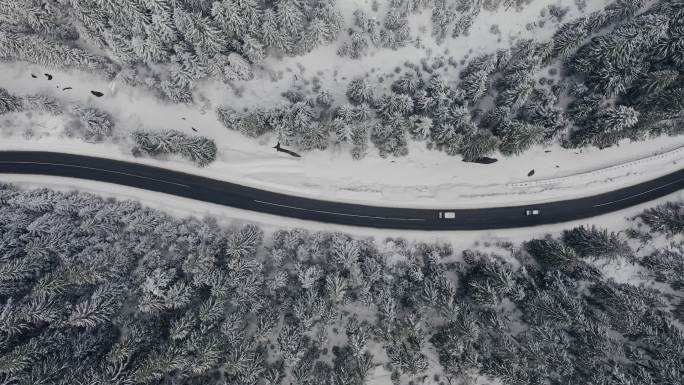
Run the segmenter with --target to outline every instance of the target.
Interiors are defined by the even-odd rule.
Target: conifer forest
[[[233,108],[230,101],[209,107],[224,126],[252,138],[271,135],[284,145],[303,151],[343,148],[359,160],[373,150],[383,157],[407,156],[410,142],[423,142],[426,147],[471,161],[498,153],[505,157],[521,154],[534,146],[558,143],[567,148],[611,147],[623,140],[638,141],[665,135],[680,135],[682,130],[684,45],[684,3],[680,0],[615,0],[598,10],[570,19],[564,6],[553,4],[542,12],[557,27],[549,39],[516,39],[504,48],[462,56],[445,54],[398,64],[393,72],[379,75],[379,81],[367,76],[346,79],[336,88],[327,85],[315,76],[296,83],[283,93],[281,103]],[[280,57],[305,57],[317,48],[332,46],[340,59],[360,60],[374,54],[411,46],[421,47],[421,39],[429,40],[439,47],[444,41],[468,35],[476,17],[488,11],[525,9],[532,0],[389,0],[378,10],[378,0],[372,0],[371,13],[359,7],[348,21],[341,14],[339,0],[4,0],[0,2],[0,60],[82,71],[129,86],[149,90],[168,103],[198,103],[195,91],[209,80],[237,89],[263,71],[265,61]],[[116,122],[85,106],[63,105],[42,95],[14,95],[0,89],[0,113],[15,111],[46,111],[84,120],[71,134],[89,140],[125,140],[135,153],[147,153],[139,135],[117,130]],[[215,159],[210,147],[192,144],[213,139],[184,140],[172,133],[159,133],[155,141],[173,140],[174,150],[163,149],[159,152],[181,153],[201,166]],[[408,21],[416,15],[425,15],[429,24],[416,31]],[[575,0],[579,10],[587,6],[587,0]]]
[[[681,384],[684,379],[684,292],[684,202],[674,202],[647,209],[618,232],[586,225],[568,229],[559,236],[530,239],[519,244],[504,242],[459,250],[446,243],[416,242],[401,238],[378,239],[354,237],[342,233],[299,229],[276,230],[267,234],[254,224],[219,225],[213,218],[175,218],[132,201],[105,199],[89,193],[19,188],[4,184],[0,190],[0,383],[8,385],[39,384],[321,384],[339,385],[384,383],[471,384],[478,378],[505,384]],[[629,265],[638,270],[642,282],[624,282],[609,275],[615,263]],[[378,373],[385,373],[383,382],[377,382]]]

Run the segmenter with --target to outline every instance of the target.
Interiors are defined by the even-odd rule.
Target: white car
[[[528,209],[525,211],[525,215],[528,216],[535,216],[540,214],[540,210],[538,209]]]
[[[441,219],[455,219],[456,217],[456,213],[454,212],[441,212],[440,211],[439,216]]]

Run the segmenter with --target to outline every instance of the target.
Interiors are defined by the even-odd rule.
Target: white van
[[[538,209],[528,209],[525,211],[525,215],[528,216],[535,216],[540,214],[540,210]]]
[[[455,219],[456,217],[456,213],[454,212],[441,212],[440,211],[439,216],[441,219]]]

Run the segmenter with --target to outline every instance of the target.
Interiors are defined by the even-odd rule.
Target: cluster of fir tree
[[[611,261],[635,261],[662,273],[670,271],[633,251],[623,234],[590,227],[573,228],[558,238],[537,238],[521,245],[498,244],[488,253],[468,250],[457,254],[449,244],[414,243],[398,238],[380,241],[356,238],[339,233],[279,230],[267,236],[255,225],[222,227],[212,220],[176,219],[133,202],[99,198],[91,194],[55,192],[47,189],[23,190],[3,185],[0,191],[0,379],[7,384],[195,384],[254,384],[317,383],[322,385],[365,384],[379,367],[390,372],[393,383],[414,383],[433,373],[438,383],[467,383],[483,376],[510,385],[537,383],[676,384],[684,380],[684,336],[675,321],[677,297],[638,285],[616,282],[603,276],[598,266]],[[683,287],[672,284],[672,293],[680,293]],[[436,352],[440,366],[428,358]]]
[[[291,55],[298,55],[309,52],[318,45],[331,43],[335,39],[341,27],[341,17],[333,0],[282,0],[263,2],[254,0],[96,0],[25,0],[0,2],[0,59],[10,61],[25,61],[51,67],[89,70],[125,82],[152,87],[162,96],[176,102],[188,102],[192,100],[191,89],[197,81],[212,76],[228,81],[250,79],[253,75],[252,66],[262,62],[270,48]]]
[[[529,40],[518,41],[512,48],[474,57],[459,73],[456,81],[413,66],[391,86],[390,93],[376,95],[378,87],[365,77],[350,80],[346,94],[349,103],[332,107],[328,97],[323,109],[316,109],[316,99],[304,99],[269,110],[258,109],[246,114],[222,113],[222,120],[227,127],[256,136],[275,130],[281,139],[289,140],[301,149],[324,148],[330,143],[348,143],[355,158],[361,158],[367,153],[368,143],[372,142],[383,156],[400,156],[408,154],[408,140],[426,140],[429,148],[436,148],[470,161],[498,152],[506,156],[520,154],[535,145],[559,141],[566,146],[593,145],[602,148],[613,145],[626,138],[637,140],[656,135],[681,133],[682,115],[682,78],[681,17],[684,7],[678,2],[656,2],[645,10],[640,0],[620,0],[583,18],[562,25],[548,43]],[[556,74],[561,70],[559,79],[541,77],[542,70]],[[634,73],[620,75],[617,67]],[[282,117],[298,116],[294,121]]]

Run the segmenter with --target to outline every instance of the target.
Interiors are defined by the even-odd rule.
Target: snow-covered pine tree
[[[55,99],[44,95],[28,95],[23,98],[23,104],[26,110],[33,111],[33,110],[47,113],[53,115],[58,115],[63,112],[63,108],[59,102]],[[0,90],[0,94],[2,93]],[[1,95],[0,99],[2,99]],[[0,110],[2,109],[0,106]]]
[[[318,92],[316,96],[316,102],[320,107],[327,108],[331,106],[333,102],[333,98],[332,94],[330,90],[325,88],[321,88]]]
[[[170,8],[161,8],[154,11],[151,18],[151,22],[146,31],[147,38],[156,41],[165,46],[171,46],[180,39],[173,17],[173,14]]]
[[[502,90],[497,96],[496,100],[497,106],[505,107],[512,111],[516,111],[524,105],[530,95],[533,88],[533,83],[529,74],[523,71],[515,73],[520,76],[515,77],[516,81],[508,87]]]
[[[114,125],[112,118],[109,114],[96,108],[88,107],[77,107],[72,110],[79,120],[82,128],[85,139],[99,141],[111,135]]]
[[[171,130],[160,132],[138,130],[133,133],[133,138],[138,150],[150,155],[178,154],[193,162],[201,167],[205,166],[214,161],[217,154],[217,148],[215,142],[209,138],[198,136],[188,136],[179,131]]]
[[[407,116],[413,112],[413,101],[408,95],[392,93],[391,94],[383,95],[380,99],[376,101],[376,107],[380,116],[384,118],[388,118],[391,116],[396,115]]]
[[[283,37],[278,29],[278,21],[276,12],[272,8],[264,9],[262,20],[261,29],[261,39],[264,44],[269,47],[272,47],[283,50],[288,50],[286,44],[287,40],[283,38]]]
[[[580,257],[597,259],[602,258],[606,258],[612,260],[622,257],[629,257],[632,252],[628,244],[620,237],[619,233],[614,232],[610,232],[606,229],[599,229],[594,226],[589,227],[585,226],[580,226],[569,230],[564,230],[562,239],[564,243],[574,249]]]
[[[459,149],[459,152],[462,156],[464,161],[473,161],[491,154],[497,149],[500,143],[500,140],[494,136],[488,131],[482,131],[470,136],[466,137],[463,141]]]
[[[644,69],[646,56],[649,55],[651,49],[666,35],[669,21],[668,17],[663,15],[644,15],[636,18],[631,21],[616,28],[611,34],[597,37],[578,51],[569,63],[571,69],[587,76],[587,83],[597,93],[606,97],[614,97],[625,92],[632,83]]]
[[[588,36],[589,32],[587,26],[588,21],[587,18],[579,18],[568,23],[562,24],[554,34],[552,41],[552,49],[554,57],[563,59],[567,57],[582,44],[583,40]]]
[[[373,125],[371,135],[371,140],[379,150],[380,156],[384,158],[390,155],[395,157],[406,156],[408,152],[406,133],[407,129],[407,123],[406,119],[399,115],[393,115],[383,120],[383,122]]]
[[[0,88],[0,115],[8,113],[22,110],[23,107],[21,98],[15,96],[11,94],[6,90],[4,88]]]
[[[257,64],[261,63],[264,59],[266,55],[265,48],[263,44],[257,39],[248,35],[243,38],[244,39],[241,49],[242,54],[253,64]]]
[[[238,54],[236,53],[230,53],[227,58],[228,63],[223,69],[223,79],[227,82],[237,80],[248,80],[252,79],[254,75],[251,67],[248,61]]]
[[[620,106],[606,108],[600,116],[597,123],[601,128],[601,132],[612,133],[623,131],[636,125],[639,119],[639,113],[635,110],[633,108],[620,105]]]
[[[263,241],[264,234],[259,227],[252,225],[246,225],[231,233],[226,242],[226,248],[225,253],[230,258],[245,258],[254,256],[254,254]]]
[[[366,79],[358,78],[353,80],[348,84],[346,94],[347,97],[353,104],[370,103],[373,101],[373,88]]]
[[[284,46],[287,47],[297,44],[304,26],[305,16],[298,4],[297,0],[282,0],[277,3],[276,13],[281,34],[284,38],[285,42]]]
[[[103,38],[115,59],[118,63],[124,66],[129,66],[137,60],[138,56],[131,43],[131,39],[128,31],[116,31],[113,27],[103,32]]]
[[[241,38],[246,35],[248,23],[253,22],[246,18],[244,16],[236,0],[222,0],[220,1],[214,1],[211,10],[211,14],[215,22],[231,36]]]
[[[397,93],[401,94],[414,95],[418,90],[423,88],[424,85],[422,79],[414,72],[407,72],[400,78],[393,82],[392,86],[392,90]]]
[[[543,129],[543,138],[545,142],[549,142],[559,136],[567,126],[568,122],[561,108],[558,104],[558,99],[555,94],[545,89],[534,89],[529,100],[527,105],[522,109],[522,118],[528,122]]]
[[[497,128],[494,132],[497,137],[501,140],[499,147],[500,152],[504,155],[519,155],[534,145],[539,141],[542,131],[539,127],[523,122],[515,120],[504,120]]]
[[[227,39],[223,31],[214,24],[211,19],[195,14],[184,11],[177,7],[174,10],[173,16],[175,24],[179,31],[186,41],[192,44],[196,52],[205,57],[211,57],[226,50]]]
[[[460,85],[465,92],[467,99],[471,102],[475,102],[483,96],[487,90],[489,77],[496,68],[496,55],[483,55],[471,60],[460,76],[463,79]]]
[[[73,326],[91,329],[109,321],[110,319],[119,308],[120,304],[121,289],[115,287],[102,285],[97,288],[88,299],[75,305],[68,318],[68,323]]]
[[[154,63],[162,63],[171,60],[173,50],[168,48],[165,42],[159,39],[157,34],[151,34],[144,40],[134,36],[132,39],[132,44],[135,51],[142,60],[149,64]],[[175,44],[172,46],[176,47],[182,41],[174,39]]]
[[[6,60],[19,61],[24,61],[54,68],[76,68],[89,71],[100,71],[106,76],[111,75],[111,69],[108,65],[108,61],[102,57],[98,57],[78,48],[68,47],[57,42],[45,39],[38,35],[27,35],[4,31],[0,31],[0,57]]]

